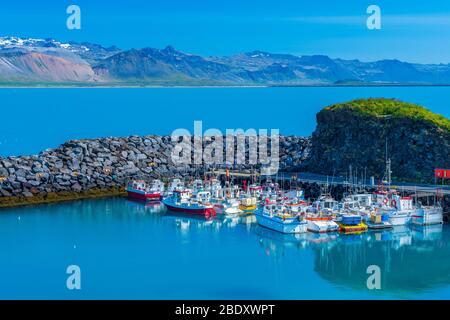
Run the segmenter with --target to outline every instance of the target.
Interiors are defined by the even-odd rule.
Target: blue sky
[[[107,45],[116,45],[124,49],[135,47],[164,47],[169,44],[181,50],[204,55],[226,55],[247,51],[258,50],[297,54],[320,54],[349,59],[356,58],[365,61],[394,58],[413,62],[434,63],[450,63],[450,0],[421,1],[409,0],[339,0],[220,0],[157,0],[137,1],[73,0],[45,1],[27,0],[3,2],[0,6],[0,35],[11,35],[37,37],[51,37],[63,40],[89,41]],[[68,30],[65,24],[67,15],[65,11],[69,4],[78,4],[82,11],[82,30]],[[370,31],[366,27],[366,8],[372,4],[380,5],[382,13],[382,29]]]

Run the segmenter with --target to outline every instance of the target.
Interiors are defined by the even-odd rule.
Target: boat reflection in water
[[[306,248],[307,244],[307,239],[308,233],[286,234],[281,233],[265,228],[261,226],[257,225],[252,229],[257,238],[260,245],[263,249],[266,255],[276,258],[281,257],[285,255],[285,250],[292,248],[302,249]]]
[[[173,224],[182,233],[187,234],[188,232],[196,230],[208,230],[217,233],[226,229],[230,229],[238,227],[242,227],[249,230],[255,226],[255,217],[247,215],[229,217],[221,215],[220,216],[206,217],[195,215],[179,212],[174,212],[166,210],[163,216],[163,221]]]
[[[338,233],[310,233],[312,232],[293,234],[285,234],[268,229],[258,225],[252,228],[252,232],[257,236],[257,239],[267,256],[280,257],[284,256],[286,250],[291,249],[297,249],[301,250],[316,246],[324,249],[334,245],[334,241],[338,237]]]
[[[388,231],[379,231],[371,232],[354,237],[344,237],[340,235],[336,241],[336,245],[328,248],[325,255],[318,247],[313,249],[315,253],[314,266],[317,273],[324,279],[335,285],[367,292],[368,267],[372,265],[379,266],[381,273],[381,290],[374,290],[373,294],[385,296],[404,298],[414,297],[414,294],[421,293],[425,294],[434,288],[450,283],[449,267],[450,263],[450,237],[448,232],[442,232],[443,228],[448,228],[448,226],[437,225],[411,228],[406,227],[398,228]]]
[[[137,214],[144,215],[155,215],[155,214],[159,215],[163,214],[166,210],[165,206],[159,201],[144,201],[133,199],[128,199],[127,201],[127,205],[128,207],[132,207],[132,211],[130,212],[136,212]]]
[[[426,241],[432,241],[441,240],[443,231],[443,225],[441,224],[434,224],[436,225],[425,226],[421,226],[413,225],[412,228],[412,235],[414,239]]]

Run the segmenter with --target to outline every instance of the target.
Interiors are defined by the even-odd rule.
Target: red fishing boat
[[[164,191],[164,184],[159,180],[154,180],[151,185],[143,180],[133,180],[128,184],[127,189],[128,197],[133,199],[145,201],[158,201],[162,200],[162,196]]]

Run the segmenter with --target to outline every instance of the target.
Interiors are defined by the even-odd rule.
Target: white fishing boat
[[[290,189],[289,191],[285,192],[285,198],[286,196],[288,200],[294,200],[303,201],[305,200],[304,191],[300,189]]]
[[[386,213],[382,213],[377,211],[373,211],[366,220],[365,223],[368,227],[370,229],[389,229],[393,227],[391,223],[389,221],[389,215]]]
[[[307,202],[303,200],[293,199],[283,199],[282,203],[289,208],[292,212],[299,213],[306,213],[306,212],[309,207],[308,203]]]
[[[229,216],[236,216],[242,214],[244,211],[239,208],[241,202],[237,199],[231,198],[224,198],[222,199],[212,199],[213,205],[215,210],[217,214],[223,214]]]
[[[147,201],[161,201],[164,191],[164,184],[159,180],[155,180],[150,184],[149,184],[143,180],[132,180],[127,186],[127,193],[129,198],[138,200]]]
[[[212,179],[212,180],[205,184],[205,190],[210,192],[213,199],[223,199],[225,196],[225,191],[222,187],[221,183],[216,179]]]
[[[339,225],[335,222],[333,221],[331,217],[325,218],[326,217],[319,218],[321,217],[307,217],[306,219],[308,223],[307,226],[307,230],[311,232],[317,233],[321,233],[336,232],[339,230]]]
[[[381,212],[389,214],[389,222],[394,226],[400,226],[408,224],[411,220],[411,216],[415,215],[418,209],[413,206],[413,197],[402,197],[395,193],[391,193],[391,197],[385,197],[382,204],[381,208]]]
[[[352,200],[357,201],[359,205],[359,207],[371,207],[373,204],[373,195],[369,193],[361,193],[359,194],[354,194],[350,196]]]
[[[304,218],[304,215],[294,214],[288,210],[286,206],[279,204],[274,204],[270,203],[255,211],[255,216],[258,224],[269,229],[277,231],[281,233],[289,234],[294,233],[302,233],[307,232],[307,222]]]
[[[278,197],[280,193],[280,188],[278,184],[270,181],[267,181],[262,187],[261,195],[259,195],[263,198],[271,198]]]
[[[318,233],[337,232],[339,229],[339,225],[333,220],[339,212],[339,203],[330,196],[324,195],[326,196],[321,196],[318,200],[314,201],[312,205],[307,209],[306,216],[306,220],[309,222],[307,227],[308,231]]]
[[[411,216],[411,220],[413,224],[418,225],[425,225],[442,224],[443,222],[443,210],[441,206],[435,205],[437,206],[427,206],[421,207]]]
[[[174,178],[169,185],[166,191],[165,196],[167,197],[173,195],[173,192],[176,190],[181,190],[185,188],[184,182],[177,178]]]
[[[336,215],[341,211],[340,208],[339,203],[335,199],[328,195],[324,195],[324,196],[319,197],[319,199],[313,202],[312,207],[313,209],[319,211],[317,212],[322,212],[327,214],[328,215]]]
[[[244,191],[251,196],[257,198],[257,199],[261,199],[262,195],[262,188],[260,185],[254,184],[252,184],[247,187],[248,186],[244,186]]]
[[[361,208],[359,203],[356,199],[355,201],[351,196],[343,199],[339,204],[339,214],[348,213],[357,214]]]
[[[202,180],[201,179],[197,179],[193,181],[189,188],[192,190],[192,194],[195,195],[200,192],[201,192],[205,191],[205,187]]]
[[[361,216],[363,221],[370,221],[370,216],[376,206],[374,205],[373,198],[372,194],[367,194],[363,193],[361,194],[354,194],[347,197],[347,204],[342,206],[350,212],[358,214]]]

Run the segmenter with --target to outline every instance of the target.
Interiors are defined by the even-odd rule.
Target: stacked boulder
[[[15,197],[30,198],[34,196],[44,197],[49,193],[72,192],[80,192],[97,189],[123,188],[129,180],[139,178],[164,178],[182,177],[205,172],[216,165],[194,164],[194,150],[192,150],[191,164],[175,164],[172,160],[172,152],[175,145],[179,141],[174,141],[168,136],[132,136],[123,138],[106,138],[86,140],[74,140],[66,142],[56,149],[48,149],[37,155],[0,158],[0,197]],[[279,166],[281,171],[292,171],[299,167],[308,156],[310,147],[310,142],[309,138],[289,136],[281,136],[279,146]],[[247,161],[238,167],[242,170],[249,170],[259,167],[248,164],[249,151],[247,138],[245,156]],[[228,146],[224,142],[223,151],[225,157]],[[203,142],[203,149],[207,146],[208,142]],[[236,144],[232,147],[236,151]],[[268,146],[269,156],[271,150]]]

